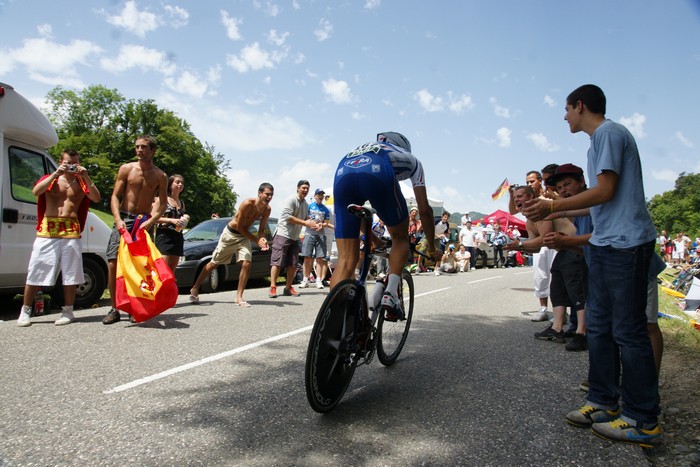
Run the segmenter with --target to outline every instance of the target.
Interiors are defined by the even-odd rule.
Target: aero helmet
[[[377,142],[387,142],[394,145],[402,148],[411,153],[411,145],[407,138],[401,134],[396,132],[385,132],[377,134]]]

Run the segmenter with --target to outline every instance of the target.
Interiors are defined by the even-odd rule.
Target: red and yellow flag
[[[499,186],[496,190],[492,195],[492,199],[495,201],[499,199],[502,195],[508,192],[509,187],[509,183],[507,177]]]

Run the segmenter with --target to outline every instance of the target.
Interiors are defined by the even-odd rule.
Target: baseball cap
[[[553,175],[547,178],[546,183],[549,186],[556,186],[556,183],[565,177],[572,177],[580,179],[583,179],[583,172],[582,168],[570,163],[569,163],[558,166]]]
[[[454,249],[455,247],[455,245],[454,244],[450,244],[449,247],[449,249]]]
[[[325,194],[325,191],[323,189],[317,188],[319,189],[316,189],[314,194],[316,195],[321,194]]]

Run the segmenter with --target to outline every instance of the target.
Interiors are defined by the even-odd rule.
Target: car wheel
[[[219,289],[220,285],[220,281],[221,277],[219,267],[213,269],[209,275],[209,276],[204,282],[201,287],[203,292],[207,293],[211,293],[215,292]]]
[[[89,257],[83,257],[84,283],[80,284],[76,287],[76,292],[74,306],[76,308],[89,308],[100,300],[103,294],[107,284],[107,278],[104,270],[97,261]],[[65,301],[64,292],[61,275],[60,274],[52,294],[55,297],[54,304],[60,306],[64,305]]]

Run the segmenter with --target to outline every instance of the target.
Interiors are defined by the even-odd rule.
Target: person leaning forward
[[[120,229],[126,229],[130,231],[134,228],[148,230],[152,228],[163,214],[167,206],[167,190],[168,180],[166,174],[152,163],[157,149],[155,137],[143,135],[136,138],[135,149],[137,161],[123,164],[119,169],[111,197],[110,204],[115,223],[107,247],[107,252],[109,279],[108,281],[112,307],[102,322],[107,325],[120,321],[120,313],[116,306],[116,275],[118,250],[121,236]],[[154,195],[159,201],[157,209],[153,211],[154,201]]]
[[[270,202],[274,194],[274,187],[269,183],[262,183],[259,187],[257,198],[249,198],[242,202],[234,217],[227,225],[220,237],[219,241],[210,261],[201,271],[191,289],[189,299],[191,303],[199,303],[199,288],[204,281],[219,264],[228,264],[235,255],[237,262],[242,262],[238,283],[237,294],[234,303],[241,307],[250,307],[251,305],[243,299],[243,293],[247,284],[252,258],[251,242],[255,242],[263,252],[268,250],[269,246],[265,234],[267,222],[271,211]],[[256,219],[260,219],[257,237],[250,231],[250,227]]]

